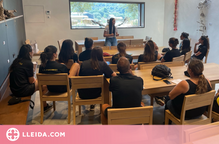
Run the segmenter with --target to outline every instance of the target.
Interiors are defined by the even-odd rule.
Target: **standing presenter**
[[[114,18],[110,18],[109,25],[106,26],[104,32],[104,37],[106,37],[105,44],[105,46],[117,46],[117,41],[116,36],[119,36],[117,29],[115,26],[115,20]]]

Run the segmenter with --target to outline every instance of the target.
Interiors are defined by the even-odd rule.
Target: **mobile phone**
[[[172,84],[167,80],[163,80],[163,82],[165,82],[167,84]]]

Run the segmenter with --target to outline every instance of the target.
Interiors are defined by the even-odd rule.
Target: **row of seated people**
[[[113,108],[117,108],[136,107],[141,106],[141,101],[142,97],[141,93],[143,88],[143,79],[139,77],[134,76],[130,68],[130,63],[128,59],[124,57],[120,57],[117,63],[117,67],[120,74],[117,74],[111,70],[104,60],[103,56],[103,52],[100,47],[96,47],[91,50],[91,55],[89,60],[85,60],[80,66],[78,63],[74,63],[70,69],[67,69],[64,63],[59,63],[55,60],[58,57],[57,52],[57,48],[54,46],[47,46],[44,50],[40,57],[42,63],[41,64],[39,69],[39,73],[53,74],[62,73],[68,73],[69,77],[74,76],[81,76],[100,75],[104,74],[106,78],[110,78],[110,91],[112,91],[113,97]],[[199,59],[193,58],[188,65],[188,72],[190,76],[190,79],[181,81],[180,83],[176,85],[166,98],[166,103],[165,107],[171,111],[176,117],[179,117],[182,107],[183,100],[185,95],[198,93],[196,94],[204,93],[211,90],[211,86],[210,81],[206,79],[202,73],[204,69],[203,63]],[[23,45],[20,50],[18,57],[14,61],[10,69],[10,88],[13,94],[18,97],[22,97],[29,96],[39,89],[38,82],[33,76],[33,65],[31,59],[33,54],[32,49],[30,45]],[[84,89],[82,90],[78,90],[80,99],[88,99],[100,97],[101,89]],[[43,92],[45,93],[49,91],[52,92],[66,92],[68,88],[61,86],[43,86]],[[199,109],[191,110],[191,112],[186,114],[186,118],[189,119],[195,118],[199,116],[204,113],[205,109],[201,108]],[[217,98],[214,103],[214,107],[213,111],[219,111],[218,101],[219,99]],[[107,105],[103,105],[102,111],[104,110],[103,114],[107,117],[106,109],[111,106]],[[51,107],[45,101],[44,106],[45,111]]]

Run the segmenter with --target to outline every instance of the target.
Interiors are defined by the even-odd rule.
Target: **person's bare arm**
[[[163,56],[159,53],[158,52],[157,59],[157,60],[161,60],[159,59]]]
[[[196,54],[195,52],[195,56],[200,56],[198,55],[202,54],[199,50]]]
[[[120,36],[119,35],[116,31],[116,36]]]
[[[105,37],[114,36],[113,32],[112,34],[107,34],[106,30],[105,32],[104,30],[104,35],[103,36]]]
[[[201,44],[198,42],[196,43],[195,44],[194,49],[194,53],[197,53],[197,47],[196,49],[197,45]]]
[[[178,96],[179,95],[183,93],[186,93],[189,89],[188,83],[184,80],[179,83],[170,91],[169,96],[171,100],[172,100]]]
[[[36,79],[33,77],[29,77],[28,79],[30,84],[35,83]]]
[[[161,62],[165,62],[165,59],[163,58],[162,57]]]
[[[114,71],[111,75],[113,78],[113,76],[117,76],[117,75]]]

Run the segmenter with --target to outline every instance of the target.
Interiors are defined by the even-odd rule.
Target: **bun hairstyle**
[[[124,56],[125,58],[126,54],[126,44],[122,42],[120,42],[117,46],[117,48],[119,52],[119,57],[120,57]]]
[[[10,72],[13,71],[13,70],[18,63],[22,60],[24,59],[29,60],[31,60],[30,52],[32,52],[32,47],[30,45],[26,44],[27,45],[24,45],[20,48],[19,53],[17,57],[13,62],[10,68]]]
[[[40,56],[41,64],[44,68],[45,67],[47,62],[48,61],[49,61],[53,58],[53,54],[57,52],[57,48],[55,46],[49,45],[51,46],[48,46],[45,48],[43,54],[42,52]]]
[[[207,92],[207,81],[205,77],[202,72],[203,72],[204,68],[204,66],[201,60],[194,58],[192,59],[191,60],[188,66],[188,67],[192,72],[194,75],[195,76],[199,78],[196,90],[196,94],[201,94]]]
[[[172,47],[176,47],[179,43],[179,42],[177,38],[173,38],[173,37],[169,39],[169,44],[172,44]]]
[[[99,63],[98,61],[103,61],[103,52],[101,47],[94,47],[91,52],[91,65],[92,69],[96,70],[100,70]]]
[[[72,40],[68,39],[68,40],[63,41],[60,53],[59,54],[59,62],[62,63],[67,63],[70,58],[71,60],[74,54],[73,44]]]
[[[208,50],[210,47],[209,40],[208,36],[201,36],[201,40],[203,40],[203,45],[207,47]]]
[[[87,38],[86,36],[84,44],[86,49],[87,49],[87,50],[92,48],[93,42],[94,41],[90,38]]]
[[[188,40],[189,34],[185,32],[184,32],[181,34],[184,38],[187,38]]]
[[[155,49],[154,42],[151,40],[149,40],[146,44],[144,50],[144,57],[143,61],[146,62],[150,62],[155,61]]]

